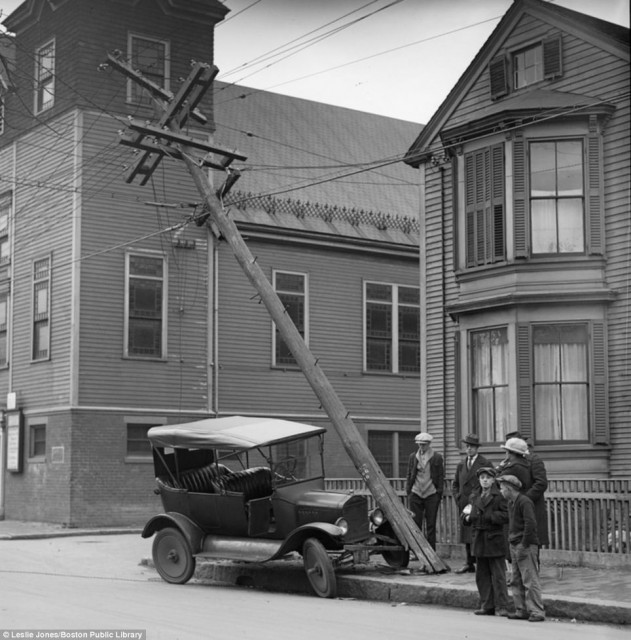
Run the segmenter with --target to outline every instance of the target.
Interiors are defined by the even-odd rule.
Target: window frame
[[[52,253],[32,260],[32,288],[31,292],[32,296],[31,301],[32,306],[31,315],[31,361],[36,362],[47,361],[51,359],[52,347],[52,324],[51,320],[52,292]],[[41,335],[39,329],[44,326],[47,327],[47,348],[45,351],[37,348],[39,345],[39,339]],[[39,295],[41,291],[46,291],[46,309],[38,312]],[[39,263],[47,263],[47,267],[45,271],[36,269]]]
[[[9,331],[10,305],[10,296],[8,292],[0,292],[0,368],[6,368],[9,364],[9,355],[8,351],[9,345]],[[2,356],[4,352],[4,358]]]
[[[124,314],[124,337],[123,356],[126,358],[146,361],[155,360],[161,361],[166,360],[168,349],[167,341],[168,331],[168,261],[162,253],[150,251],[126,251],[125,256]],[[133,279],[162,282],[160,314],[160,351],[159,355],[135,353],[130,349],[132,324],[130,298],[131,290],[131,283]],[[147,258],[162,261],[162,277],[154,277],[146,275],[130,274],[132,257]]]
[[[0,194],[0,221],[6,217],[6,224],[0,223],[0,267],[10,264],[11,259],[10,250],[10,227],[13,215],[13,191],[7,191]]]
[[[470,356],[468,360],[468,386],[470,413],[471,431],[479,435],[482,443],[491,443],[503,441],[505,433],[510,431],[509,424],[511,409],[511,378],[510,373],[511,351],[510,332],[507,324],[497,325],[468,329],[467,334],[468,352]],[[473,339],[476,334],[488,333],[503,329],[505,341],[504,366],[506,378],[505,383],[475,386],[475,375],[476,365]],[[485,439],[478,423],[478,417],[476,411],[476,388],[492,388],[493,402],[493,416],[494,420],[492,429],[495,439]],[[497,423],[497,395],[496,390],[500,388],[506,389],[505,408],[506,423],[502,425]]]
[[[306,345],[309,346],[310,336],[310,292],[309,273],[282,269],[272,269],[272,286],[285,308],[287,306],[283,300],[283,295],[302,295],[304,310],[304,327],[295,326],[302,336]],[[292,356],[293,362],[287,362],[283,363],[278,361],[278,341],[282,339],[277,328],[276,323],[272,322],[272,367],[284,369],[300,369],[299,365]],[[283,291],[278,289],[278,277],[284,275],[301,277],[303,282],[303,290],[302,294],[298,294],[294,291]]]
[[[4,134],[5,128],[5,99],[0,90],[0,135]]]
[[[530,242],[530,257],[537,258],[541,257],[578,256],[585,255],[587,251],[587,222],[586,199],[588,187],[587,182],[586,136],[557,136],[541,138],[537,137],[528,138],[526,152],[527,163],[526,176],[528,183],[527,201]],[[581,174],[580,184],[582,189],[580,195],[565,196],[558,193],[559,171],[558,159],[559,153],[559,144],[566,142],[580,142]],[[547,143],[555,146],[555,185],[557,194],[545,196],[533,196],[533,174],[535,170],[532,163],[533,145],[542,145]],[[560,251],[561,240],[559,236],[559,203],[565,200],[581,200],[582,238],[582,248],[578,251]],[[535,233],[533,219],[533,202],[540,202],[546,200],[554,201],[555,207],[556,251],[541,251],[535,252],[534,246]]]
[[[153,454],[150,442],[146,436],[146,432],[151,428],[155,426],[162,426],[168,423],[166,419],[162,417],[142,416],[125,416],[124,420],[125,436],[125,445],[124,461],[134,463],[153,463]],[[149,445],[148,451],[144,453],[141,451],[130,452],[129,447],[130,442],[140,442],[144,438],[132,438],[130,441],[130,429],[137,429],[140,428],[146,428],[144,441],[145,439]]]
[[[372,375],[376,374],[414,376],[419,376],[421,367],[420,358],[420,287],[407,284],[401,284],[367,279],[362,281],[363,325],[363,373]],[[369,300],[367,290],[369,285],[376,285],[386,287],[390,287],[391,293],[389,304],[391,308],[390,368],[368,368],[368,362],[369,341],[368,316],[369,303],[382,304],[389,302],[380,300]],[[400,307],[417,308],[418,318],[418,344],[417,348],[419,361],[417,370],[401,370],[401,360],[400,353],[403,340],[400,339]],[[400,302],[400,289],[412,289],[417,291],[419,296],[417,305],[409,302]]]
[[[127,53],[130,64],[136,69],[148,80],[167,91],[170,90],[170,41],[146,35],[136,32],[128,32]],[[136,41],[142,41],[163,45],[164,61],[164,67],[161,73],[149,73],[140,65],[135,62],[135,55],[137,50],[133,47]],[[142,88],[131,79],[127,79],[126,102],[129,104],[134,104],[148,106],[153,106],[153,103],[146,90]]]
[[[47,442],[47,422],[34,422],[29,423],[28,460],[31,462],[42,462],[46,460]],[[43,443],[43,452],[37,452],[36,449],[38,444],[42,444]],[[43,440],[37,437],[39,433],[43,433]]]
[[[55,78],[56,56],[56,41],[54,37],[35,50],[35,69],[34,76],[35,80],[34,113],[36,115],[53,108],[55,101]],[[50,70],[43,62],[48,57],[51,59]]]

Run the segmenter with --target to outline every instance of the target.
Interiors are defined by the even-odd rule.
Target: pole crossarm
[[[302,337],[279,297],[245,242],[234,221],[223,208],[220,198],[239,176],[227,168],[228,176],[222,188],[215,192],[193,149],[200,148],[191,143],[191,139],[181,135],[180,124],[187,118],[179,116],[174,104],[184,105],[185,100],[174,98],[172,103],[168,105],[157,128],[144,124],[137,127],[135,136],[157,135],[179,146],[180,153],[193,180],[204,201],[203,219],[213,232],[226,240],[239,264],[264,303],[283,340],[287,345],[338,434],[346,451],[377,502],[388,518],[398,538],[405,547],[413,552],[429,571],[439,573],[449,569],[428,543],[377,463],[345,407]],[[182,88],[180,93],[187,95],[188,87],[200,77],[196,66]],[[162,131],[166,126],[172,133],[168,136]],[[206,88],[206,79],[198,85]],[[137,172],[145,171],[142,165]]]

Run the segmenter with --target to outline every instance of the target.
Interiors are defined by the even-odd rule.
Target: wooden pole
[[[435,572],[447,571],[448,567],[431,547],[379,467],[349,414],[289,316],[276,292],[251,253],[234,222],[224,210],[213,189],[204,171],[186,149],[182,146],[182,156],[193,179],[208,208],[212,220],[230,246],[239,264],[258,293],[284,340],[337,431],[348,454],[380,507],[386,515],[400,541],[415,554],[428,570]]]

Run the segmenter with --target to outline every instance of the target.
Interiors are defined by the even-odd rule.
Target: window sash
[[[53,106],[55,90],[55,42],[51,41],[37,50],[35,56],[36,72],[35,70],[36,86],[36,98],[35,111],[38,113]]]
[[[297,272],[273,271],[273,286],[288,315],[293,322],[304,341],[308,344],[308,280],[306,274]],[[298,365],[289,347],[283,339],[277,325],[273,322],[273,366],[284,366],[297,367]]]
[[[32,306],[32,360],[44,360],[50,358],[50,326],[51,286],[50,270],[51,258],[47,257],[33,262]]]
[[[369,430],[367,436],[367,444],[377,463],[386,477],[391,478],[406,478],[409,455],[417,449],[414,440],[417,431],[387,431]]]
[[[145,78],[161,88],[169,90],[169,46],[167,42],[138,35],[130,34],[128,46],[128,54],[132,67],[140,72]],[[149,92],[129,79],[128,84],[128,101],[151,106],[153,102]]]
[[[547,140],[543,141],[531,141],[529,145],[530,211],[532,247],[532,255],[572,253],[584,253],[586,240],[585,225],[584,149],[582,140]]]
[[[140,254],[127,254],[126,301],[126,346],[125,355],[129,357],[152,358],[162,358],[165,352],[166,310],[166,264],[163,256]]]
[[[500,327],[470,332],[472,413],[473,421],[473,431],[479,435],[482,442],[497,442],[502,440],[509,427],[509,411],[508,346],[507,327]]]
[[[541,43],[532,47],[516,52],[513,56],[514,88],[518,89],[543,80],[544,78],[543,47]]]
[[[126,455],[136,457],[151,457],[152,453],[151,444],[147,436],[148,430],[156,424],[146,424],[134,423],[132,424],[127,424]]]
[[[45,457],[46,451],[46,425],[31,425],[29,431],[29,457],[34,458]]]
[[[532,335],[534,406],[534,425],[537,441],[588,441],[590,432],[590,397],[589,334],[587,325],[583,324],[534,325]]]
[[[420,369],[420,291],[418,287],[371,282],[364,282],[364,328],[365,370],[396,373],[418,373]]]

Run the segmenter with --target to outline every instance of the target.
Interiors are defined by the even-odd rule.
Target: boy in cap
[[[434,550],[436,549],[436,523],[438,511],[442,497],[444,482],[444,464],[442,456],[431,448],[432,435],[426,432],[421,432],[414,438],[419,450],[412,453],[409,458],[406,482],[406,493],[408,497],[409,507],[413,513],[414,520],[421,531],[424,519],[426,524],[426,533],[427,541]]]
[[[545,616],[537,560],[538,543],[536,518],[532,500],[520,492],[522,485],[521,481],[515,475],[505,474],[498,477],[498,481],[502,495],[509,501],[509,541],[512,564],[512,593],[515,606],[515,613],[508,614],[507,618],[526,620],[537,622],[545,620]]]
[[[479,485],[468,498],[472,510],[463,517],[463,523],[470,526],[472,533],[471,551],[475,559],[476,583],[480,597],[480,607],[473,612],[477,615],[508,615],[509,597],[506,584],[505,567],[506,544],[503,529],[509,518],[507,503],[495,482],[496,472],[491,465],[478,468],[476,473]]]

